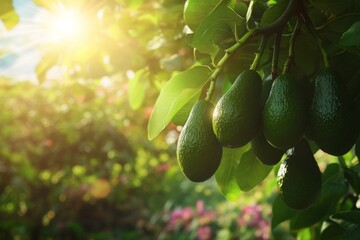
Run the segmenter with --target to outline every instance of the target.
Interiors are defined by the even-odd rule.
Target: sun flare
[[[55,42],[66,40],[67,41],[71,41],[75,42],[80,40],[84,34],[85,22],[83,18],[80,13],[70,9],[71,10],[63,10],[57,14],[52,17],[54,18],[50,22],[49,29],[51,40]]]

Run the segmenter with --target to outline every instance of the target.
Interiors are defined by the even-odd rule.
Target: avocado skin
[[[299,210],[307,208],[315,201],[321,190],[321,173],[309,145],[305,139],[302,139],[295,147],[288,150],[286,157],[280,166],[277,177],[277,182],[281,198],[288,207]]]
[[[276,165],[281,159],[285,151],[274,147],[269,143],[267,141],[264,135],[262,130],[260,130],[252,140],[251,143],[253,151],[256,156],[263,164],[268,165]]]
[[[359,131],[357,121],[356,106],[348,93],[346,88],[340,76],[335,71],[327,70],[320,73],[317,77],[315,84],[314,96],[313,97],[309,112],[309,137],[318,145],[320,149],[329,154],[339,156],[345,154],[351,149],[355,142]]]
[[[222,155],[222,147],[213,132],[212,125],[212,115],[214,106],[210,101],[200,100],[196,102],[191,111],[189,117],[182,130],[179,136],[177,147],[177,159],[181,170],[188,179],[194,182],[201,182],[210,178],[216,171],[221,161]]]
[[[262,83],[261,78],[257,72],[253,70],[244,70],[237,78],[230,89],[220,98],[215,107],[213,118],[213,126],[214,132],[221,144],[226,147],[235,148],[243,146],[250,142],[257,132],[261,122],[261,95]]]
[[[299,85],[291,75],[287,74],[283,74],[278,76],[274,81],[271,88],[270,94],[264,106],[263,115],[263,120],[264,134],[269,143],[275,147],[281,149],[286,150],[296,145],[300,140],[304,134],[307,120],[306,108],[304,103],[302,97]]]

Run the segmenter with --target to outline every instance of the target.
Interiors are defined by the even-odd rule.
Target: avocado
[[[189,117],[180,133],[177,146],[177,159],[181,170],[188,179],[194,182],[201,182],[210,178],[216,171],[221,161],[222,155],[222,147],[215,135],[212,128],[212,117],[214,106],[210,101],[200,100],[196,102],[191,111]]]
[[[304,138],[297,145],[286,152],[286,157],[280,166],[277,176],[277,182],[280,195],[286,205],[291,208],[299,210],[307,208],[315,201],[321,190],[321,173],[308,143]]]
[[[352,100],[340,75],[333,71],[329,70],[325,70],[319,74],[316,79],[314,93],[309,112],[309,137],[318,145],[320,149],[329,154],[339,156],[345,154],[351,149],[355,142],[359,132],[358,122],[356,114],[356,106],[353,100]]]
[[[263,133],[262,129],[260,130],[259,130],[257,134],[251,142],[252,147],[253,151],[256,156],[263,164],[268,165],[276,165],[281,159],[285,151],[274,147],[267,141]]]
[[[244,70],[237,78],[231,87],[218,101],[215,108],[213,118],[213,127],[215,135],[221,144],[226,147],[237,148],[246,145],[254,137],[258,130],[261,122],[261,95],[262,83],[261,78],[257,72],[253,70]]]
[[[278,76],[274,81],[271,88],[269,96],[264,106],[263,113],[263,122],[264,134],[269,143],[275,147],[281,149],[286,150],[296,145],[302,137],[305,131],[307,117],[306,108],[303,100],[298,82],[290,74],[284,74]]]

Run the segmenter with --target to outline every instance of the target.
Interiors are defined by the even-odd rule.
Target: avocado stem
[[[250,70],[251,70],[257,71],[256,70],[260,62],[262,56],[265,49],[268,38],[268,36],[267,35],[263,35],[261,38],[259,46],[256,52],[255,57],[252,64],[251,63]]]
[[[250,30],[241,37],[234,45],[229,48],[225,50],[225,54],[224,55],[219,61],[216,66],[216,68],[213,72],[209,78],[210,82],[210,85],[205,99],[206,101],[210,101],[212,96],[215,89],[216,80],[218,76],[221,72],[224,66],[227,61],[235,51],[245,43],[248,39],[254,35],[255,30],[253,29],[251,30]]]
[[[233,53],[247,41],[251,37],[256,35],[261,34],[267,37],[282,28],[288,21],[294,13],[302,0],[290,0],[287,7],[283,13],[277,20],[270,24],[263,26],[257,28],[251,29],[246,33],[239,39],[238,39],[234,45],[229,48],[225,50],[225,54],[216,65],[216,69],[214,71],[211,75],[209,79],[211,81],[205,100],[210,101],[214,91],[215,87],[216,80],[218,76],[222,70],[224,65]],[[252,67],[256,67],[258,63],[257,63],[260,59],[261,53],[255,57],[255,66],[253,62]]]
[[[275,80],[278,74],[278,62],[279,58],[281,41],[282,37],[282,29],[275,34],[275,38],[273,51],[271,68],[272,80]]]
[[[284,65],[283,72],[283,74],[288,73],[290,68],[294,61],[295,48],[294,48],[297,36],[299,35],[301,28],[302,24],[300,20],[298,19],[296,23],[292,34],[290,40],[289,47],[289,51],[288,56]]]
[[[340,165],[342,169],[347,169],[347,164],[346,166],[345,160],[343,156],[339,156],[337,157]]]
[[[330,68],[330,64],[329,62],[328,55],[324,47],[323,48],[322,40],[320,36],[312,22],[309,16],[306,11],[304,6],[301,6],[301,15],[303,18],[303,20],[312,36],[314,37],[320,50],[322,54],[325,68]]]

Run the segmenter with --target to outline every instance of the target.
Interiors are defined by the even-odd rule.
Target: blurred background
[[[227,200],[219,191],[213,178],[203,183],[192,183],[183,176],[176,162],[176,143],[180,128],[171,123],[157,138],[150,142],[147,138],[147,124],[160,89],[172,75],[187,68],[193,64],[192,48],[187,47],[183,16],[184,0],[81,0],[77,1],[45,0],[3,0],[0,4],[0,164],[0,239],[202,239],[270,239],[271,204],[274,200],[276,184],[272,172],[262,184],[249,192],[235,192]],[[279,227],[277,235],[290,238],[287,232]]]

